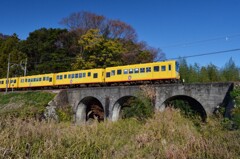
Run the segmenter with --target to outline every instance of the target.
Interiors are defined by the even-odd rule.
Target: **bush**
[[[239,86],[237,87],[231,92],[231,96],[235,102],[235,105],[232,112],[232,117],[233,125],[234,129],[239,129],[240,127],[240,88]]]
[[[145,121],[147,118],[152,117],[153,113],[154,115],[154,107],[152,104],[153,96],[150,96],[151,92],[152,92],[153,88],[147,86],[143,86],[141,87],[142,91],[138,92],[136,96],[136,98],[130,98],[127,103],[127,107],[124,107],[122,111],[122,117],[125,118],[135,118],[140,121]]]

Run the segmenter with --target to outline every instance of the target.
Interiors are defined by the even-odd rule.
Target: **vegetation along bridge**
[[[74,111],[75,116],[75,120],[78,124],[86,122],[89,118],[93,118],[93,115],[97,115],[102,120],[108,120],[115,121],[119,119],[121,109],[126,105],[127,101],[131,98],[138,98],[137,94],[139,91],[143,91],[146,93],[151,95],[153,104],[156,110],[163,111],[166,106],[168,102],[176,99],[187,100],[190,106],[194,109],[198,111],[204,119],[209,115],[211,115],[219,106],[223,105],[227,106],[232,105],[230,98],[229,93],[233,88],[233,83],[208,83],[206,84],[174,84],[146,86],[127,86],[105,87],[80,88],[76,89],[69,89],[60,91],[53,101],[49,102],[49,105],[62,106],[67,105],[71,105]]]

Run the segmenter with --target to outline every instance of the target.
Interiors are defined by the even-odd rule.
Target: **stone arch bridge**
[[[139,91],[150,92],[154,97],[152,101],[155,108],[155,110],[163,111],[167,102],[176,99],[182,99],[186,100],[201,113],[202,116],[206,117],[211,114],[221,105],[228,105],[230,100],[229,92],[233,89],[233,83],[209,83],[205,84],[170,84],[162,85],[140,86],[127,86],[105,87],[98,87],[84,88],[61,90],[51,103],[49,104],[57,106],[71,105],[75,114],[75,123],[83,123],[87,121],[89,116],[91,113],[91,105],[98,105],[101,113],[105,120],[107,119],[113,121],[118,120],[120,111],[124,106],[125,102],[132,97],[137,97],[137,94]]]

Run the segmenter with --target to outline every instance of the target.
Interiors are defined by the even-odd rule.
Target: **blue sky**
[[[20,39],[26,39],[30,33],[43,27],[50,28],[64,28],[59,23],[61,19],[68,16],[72,13],[82,11],[87,11],[106,16],[111,19],[118,19],[131,25],[137,32],[139,41],[145,41],[149,45],[162,50],[169,59],[178,57],[235,49],[240,48],[240,0],[0,0],[0,33],[9,35],[16,33]],[[189,64],[198,63],[201,67],[211,63],[221,68],[232,57],[237,65],[240,66],[240,50],[233,52],[228,52],[220,54],[189,58],[187,60]]]

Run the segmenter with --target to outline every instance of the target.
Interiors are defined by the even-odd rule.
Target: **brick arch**
[[[102,104],[99,99],[96,98],[91,96],[86,96],[88,97],[85,97],[78,103],[75,115],[75,122],[78,123],[84,123],[90,119],[94,119],[95,118],[99,121],[105,120],[104,119],[104,108]]]
[[[111,120],[113,121],[117,121],[120,117],[120,113],[122,109],[123,108],[128,106],[126,105],[129,99],[134,98],[136,99],[138,97],[131,95],[126,95],[128,96],[124,96],[118,99],[114,104],[111,112],[112,112]]]
[[[165,100],[160,107],[160,110],[163,111],[169,102],[175,100],[183,100],[188,102],[191,108],[192,109],[198,112],[200,115],[203,121],[205,121],[207,117],[207,114],[205,109],[201,103],[196,99],[190,96],[184,95],[176,95],[171,97],[170,97]]]

